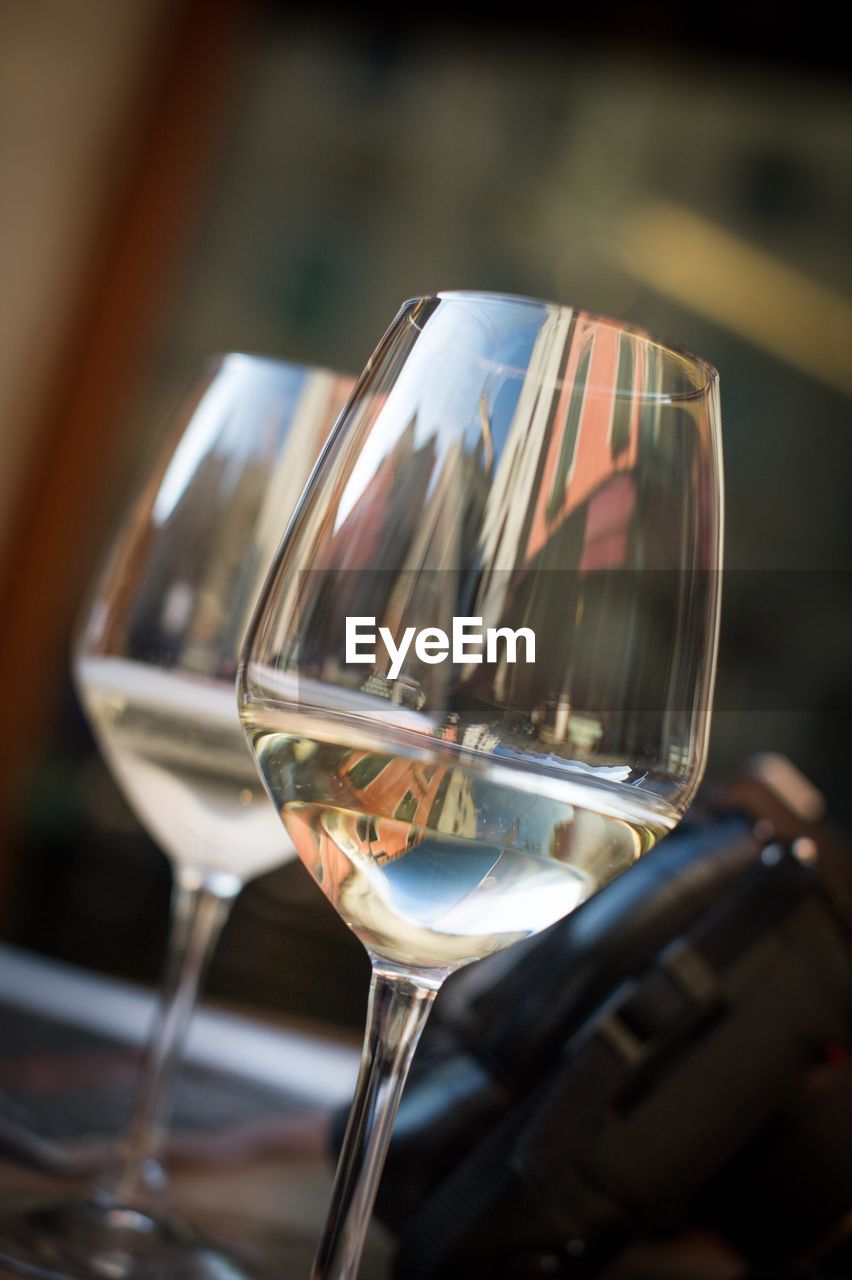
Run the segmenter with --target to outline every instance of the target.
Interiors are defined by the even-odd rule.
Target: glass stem
[[[391,973],[374,961],[366,1028],[360,1071],[335,1179],[330,1207],[311,1273],[311,1280],[352,1280],[356,1276],[397,1110],[416,1046],[426,1023],[437,989],[414,975]]]
[[[176,871],[166,966],[155,1017],[146,1050],[131,1120],[120,1149],[118,1169],[100,1188],[111,1200],[138,1207],[163,1191],[166,1179],[158,1161],[167,1132],[173,1096],[173,1085],[203,977],[235,896],[229,882],[225,893],[216,882],[208,883],[190,869]]]

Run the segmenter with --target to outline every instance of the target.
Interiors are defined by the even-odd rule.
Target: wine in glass
[[[260,784],[241,729],[233,690],[241,637],[278,540],[353,380],[328,371],[242,354],[228,354],[208,370],[172,432],[159,462],[122,524],[83,618],[74,653],[75,683],[103,754],[137,817],[168,857],[174,874],[173,921],[165,980],[131,1121],[115,1169],[80,1199],[40,1206],[0,1220],[0,1260],[30,1274],[136,1280],[143,1277],[240,1275],[169,1208],[160,1157],[169,1117],[173,1078],[206,965],[234,899],[247,881],[290,859],[295,852]]]
[[[450,972],[547,927],[627,868],[678,822],[695,791],[704,767],[716,654],[721,546],[721,475],[717,375],[706,363],[628,326],[557,304],[498,295],[447,293],[406,302],[369,363],[300,502],[263,590],[243,648],[238,683],[241,716],[263,779],[301,858],[371,957],[373,972],[363,1063],[312,1280],[355,1277],[401,1089],[434,995]]]

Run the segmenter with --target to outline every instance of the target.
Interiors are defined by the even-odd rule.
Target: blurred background
[[[248,0],[8,0],[0,5],[0,568],[3,715],[0,719],[0,939],[112,974],[152,980],[161,962],[169,884],[166,860],[140,830],[97,755],[68,680],[72,622],[102,546],[198,367],[210,353],[241,348],[358,371],[404,298],[446,287],[536,294],[629,320],[702,354],[721,370],[728,494],[727,575],[720,686],[709,776],[720,779],[752,751],[783,750],[819,786],[840,821],[852,820],[848,783],[852,700],[852,432],[848,429],[852,386],[852,99],[840,42],[815,8],[799,23],[765,2],[736,8],[607,2],[554,17],[428,18],[390,23]],[[254,883],[241,898],[213,966],[208,990],[220,999],[348,1027],[361,1025],[368,961],[299,866]]]

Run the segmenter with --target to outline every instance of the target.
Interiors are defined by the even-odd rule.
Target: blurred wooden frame
[[[21,785],[29,783],[44,735],[49,730],[67,666],[68,639],[103,510],[102,498],[116,455],[116,424],[125,419],[159,330],[169,298],[168,282],[176,272],[203,205],[207,175],[218,152],[216,143],[258,7],[249,0],[175,0],[160,48],[156,48],[128,118],[119,125],[133,152],[122,182],[101,211],[83,276],[53,375],[43,389],[28,466],[17,491],[0,567],[0,669],[5,674],[0,731],[0,893],[14,858]]]

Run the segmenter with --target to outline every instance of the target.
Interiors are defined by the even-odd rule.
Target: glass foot
[[[10,1273],[40,1280],[259,1280],[265,1270],[258,1260],[242,1257],[242,1251],[216,1242],[172,1214],[156,1215],[97,1199],[71,1199],[7,1204],[0,1216],[0,1267]]]

